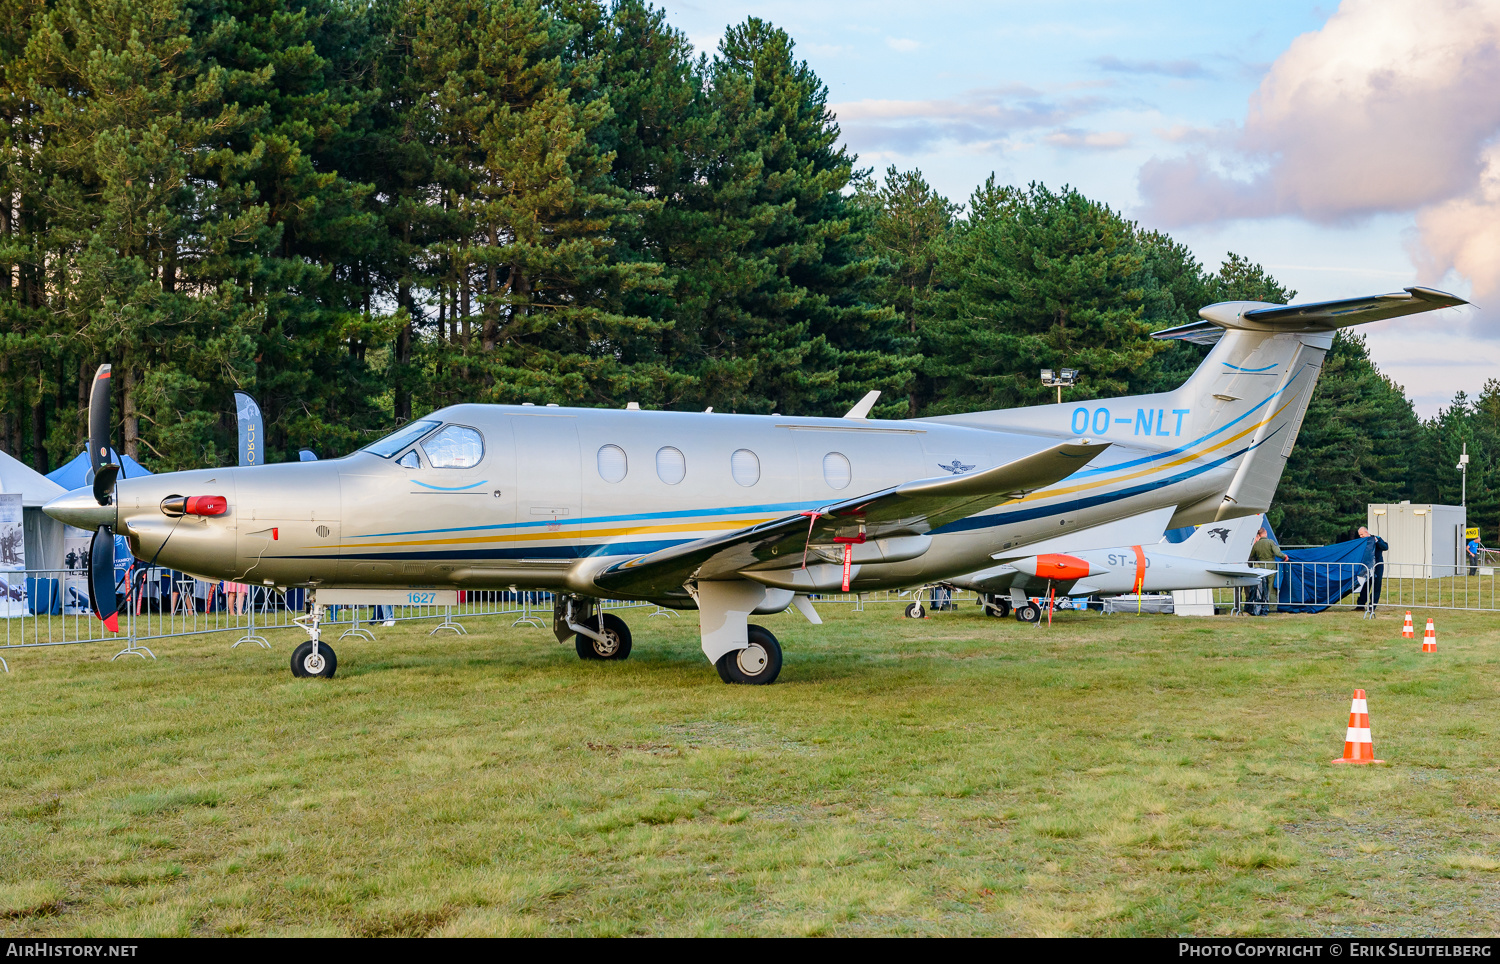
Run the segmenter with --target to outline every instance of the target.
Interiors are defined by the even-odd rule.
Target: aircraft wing
[[[865,541],[904,535],[918,535],[1057,482],[1079,470],[1110,446],[1108,442],[1066,442],[990,469],[966,475],[917,480],[825,506],[813,512],[795,514],[719,536],[715,536],[626,560],[599,572],[593,580],[603,591],[649,596],[673,593],[694,579],[727,579],[746,569],[793,568],[800,566],[807,546],[835,544],[835,539],[858,539],[862,532]]]

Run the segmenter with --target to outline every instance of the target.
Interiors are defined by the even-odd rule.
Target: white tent
[[[25,565],[28,570],[63,569],[64,547],[64,532],[70,528],[46,515],[41,508],[45,503],[65,493],[65,489],[6,453],[0,451],[0,492],[22,494],[25,547]]]

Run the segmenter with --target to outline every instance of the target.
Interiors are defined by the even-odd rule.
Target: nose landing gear
[[[309,594],[310,612],[292,620],[305,629],[311,638],[294,649],[291,659],[291,670],[294,677],[303,678],[314,677],[331,678],[335,675],[337,663],[336,654],[330,646],[320,641],[321,625],[325,610],[316,600],[316,592],[312,590]]]

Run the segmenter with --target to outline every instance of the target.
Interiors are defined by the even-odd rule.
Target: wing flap
[[[728,578],[750,568],[789,568],[800,565],[804,548],[862,536],[867,541],[896,536],[921,534],[1054,483],[1078,471],[1109,447],[1109,443],[1079,441],[1064,443],[984,471],[966,475],[918,480],[822,507],[817,511],[791,515],[719,536],[710,537],[630,559],[600,571],[593,580],[603,591],[651,597],[677,591],[690,580]]]

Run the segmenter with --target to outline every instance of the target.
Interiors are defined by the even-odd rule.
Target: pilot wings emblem
[[[956,459],[949,464],[939,464],[939,468],[949,472],[954,475],[959,475],[969,471],[975,467],[974,465],[966,465]]]
[[[1215,528],[1210,530],[1208,534],[1211,538],[1215,537],[1219,538],[1221,542],[1227,544],[1227,539],[1231,531],[1224,528]]]

